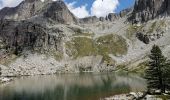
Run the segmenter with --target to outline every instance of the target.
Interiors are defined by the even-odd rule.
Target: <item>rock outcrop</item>
[[[71,13],[63,1],[59,0],[54,2],[51,0],[46,0],[43,2],[40,0],[26,0],[22,2],[16,7],[12,8],[7,7],[3,8],[0,12],[0,19],[8,19],[18,21],[30,19],[36,17],[41,17],[49,19],[51,19],[56,22],[64,24],[74,23],[78,22],[75,20],[77,20],[75,16]]]
[[[118,13],[111,13],[104,17],[99,17],[93,16],[81,19],[76,18],[69,10],[64,2],[60,0],[54,1],[50,0],[46,0],[43,2],[40,0],[25,0],[20,4],[16,7],[10,8],[5,8],[0,11],[0,65],[1,71],[3,76],[27,75],[44,74],[51,74],[59,72],[74,72],[87,71],[106,72],[115,70],[116,66],[119,66],[120,64],[125,65],[133,63],[146,57],[149,49],[152,45],[154,41],[163,45],[167,45],[170,43],[168,40],[170,35],[164,34],[168,29],[168,20],[160,19],[157,21],[144,24],[143,23],[139,24],[131,25],[131,23],[127,23],[127,17],[130,16],[131,20],[146,21],[154,18],[162,14],[169,14],[169,2],[166,0],[163,1],[159,0],[137,0],[132,14],[132,9],[126,9],[117,14]],[[169,52],[169,46],[167,46],[166,51]]]
[[[49,7],[48,6],[46,13],[45,11],[44,16],[53,20],[60,23],[67,24],[73,23],[77,23],[77,19],[76,18],[69,10],[63,1],[55,1],[57,2],[52,2]]]
[[[113,22],[118,19],[119,19],[128,15],[132,10],[133,9],[130,8],[122,10],[120,13],[110,13],[105,17],[99,17],[99,18],[95,16],[86,17],[86,18],[79,19],[79,23],[84,24],[84,23],[87,24],[98,22],[103,22],[108,21],[109,22]]]
[[[57,51],[57,52],[62,54],[63,53],[62,48],[62,43],[61,42],[64,35],[62,30],[58,28],[48,28],[46,24],[50,23],[51,21],[55,23],[56,24],[64,24],[77,23],[77,19],[76,18],[69,10],[63,1],[59,0],[54,2],[51,0],[46,0],[43,2],[40,0],[26,0],[22,2],[16,7],[12,8],[5,8],[0,11],[0,50],[0,57],[1,59],[2,55],[11,54],[15,54],[17,55],[21,53],[26,49],[32,50],[40,52],[52,52]]]
[[[143,34],[140,32],[135,34],[137,35],[136,36],[138,39],[146,44],[149,44],[150,41],[148,36]]]
[[[91,16],[89,17],[83,18],[78,21],[81,23],[94,23],[100,21],[99,18],[98,18],[95,16]]]
[[[19,54],[25,49],[40,51],[46,51],[53,50],[57,51],[60,46],[59,45],[61,41],[62,37],[62,31],[58,29],[55,29],[55,33],[57,33],[52,35],[49,33],[54,30],[51,29],[51,30],[44,27],[39,24],[35,24],[31,22],[22,21],[20,22],[6,20],[2,20],[0,24],[0,38],[3,43],[3,45],[0,52],[2,52],[4,49],[6,52],[7,53],[13,53],[17,55]]]
[[[162,16],[164,13],[165,15],[168,14],[169,16],[170,12],[170,1],[168,0],[136,0],[134,8],[132,15],[129,19],[132,21],[139,22],[145,22],[151,19],[153,19],[157,17]]]
[[[51,1],[53,0],[49,0],[45,2],[43,2],[40,0],[26,0],[22,2],[16,7],[11,7],[13,8],[7,7],[3,8],[0,12],[0,19],[10,19],[18,21],[27,19],[37,15],[39,15],[44,12],[46,8],[50,1]]]
[[[107,17],[105,18],[110,21],[114,21],[120,17],[118,14],[113,13],[109,13]]]

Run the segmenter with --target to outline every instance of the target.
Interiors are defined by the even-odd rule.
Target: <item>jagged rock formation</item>
[[[73,23],[77,23],[77,19],[76,18],[69,10],[63,1],[56,1],[58,2],[53,2],[51,3],[49,8],[47,8],[47,10],[44,14],[44,16],[53,20],[60,23],[66,24]]]
[[[127,14],[128,16],[128,12],[129,13],[133,10],[130,8],[123,10],[119,13],[110,13],[105,17],[101,17],[97,18],[96,16],[92,16],[80,19],[79,18],[79,22],[83,24],[84,23],[88,23],[86,24],[98,22],[100,21],[101,22],[107,21],[112,22],[118,19],[125,17]]]
[[[133,12],[131,8],[130,9],[126,9],[117,14],[113,13],[108,14],[108,16],[104,17],[97,18],[96,16],[93,16],[81,19],[76,18],[68,9],[62,0],[56,1],[46,0],[42,3],[41,0],[26,0],[16,7],[12,8],[5,8],[0,11],[0,68],[2,68],[2,74],[3,76],[7,75],[12,76],[23,75],[46,74],[50,74],[60,72],[70,72],[93,71],[98,72],[118,70],[123,67],[118,68],[115,66],[120,66],[129,65],[135,63],[140,64],[143,59],[145,60],[148,53],[153,44],[157,44],[165,48],[166,55],[170,57],[169,51],[170,35],[167,33],[169,29],[168,27],[169,23],[166,19],[160,19],[149,22],[138,24],[134,24],[128,23],[126,18],[132,15],[129,19],[131,21],[146,21],[154,18],[162,14],[169,14],[169,4],[168,0],[160,1],[162,0],[137,0]],[[132,69],[135,70],[135,68],[128,67],[128,70]]]
[[[39,15],[44,12],[47,8],[43,8],[45,7],[49,7],[47,6],[50,1],[50,0],[47,1],[49,2],[45,1],[47,2],[41,2],[41,0],[26,0],[22,2],[16,7],[12,8],[7,7],[3,8],[0,12],[0,19],[6,19],[19,20],[17,21],[22,20],[24,20],[32,17],[36,15]]]
[[[35,17],[42,17],[53,20],[59,23],[67,24],[72,23],[76,23],[77,21],[76,17],[70,12],[64,2],[59,0],[59,1],[54,2],[51,0],[46,0],[43,2],[40,0],[25,0],[16,7],[12,8],[7,7],[3,8],[0,12],[0,19],[9,19],[17,21],[26,20]]]
[[[92,17],[88,17],[80,19],[80,21],[78,22],[83,23],[94,23],[100,21],[99,18],[98,18],[95,16],[90,16]]]
[[[133,10],[132,7],[130,8],[125,9],[121,11],[120,10],[119,16],[122,17],[128,16]]]
[[[136,34],[136,36],[138,39],[146,44],[149,44],[150,41],[148,36],[147,38],[147,35],[145,35],[140,32]]]
[[[107,17],[105,18],[110,21],[114,21],[120,17],[118,14],[110,13],[109,13]]]
[[[170,1],[168,0],[136,0],[133,12],[131,18],[130,16],[130,20],[136,21],[139,22],[145,22],[151,19],[153,19],[162,15],[163,14],[168,14],[169,16],[170,12]]]
[[[56,51],[60,50],[58,48],[62,46],[59,46],[63,35],[61,30],[57,29],[55,29],[56,34],[52,35],[51,35],[48,33],[46,33],[52,31],[45,28],[38,24],[35,24],[31,22],[21,21],[23,22],[18,22],[12,21],[2,20],[0,24],[0,34],[1,42],[2,40],[4,45],[0,48],[2,49],[0,50],[5,49],[7,53],[13,53],[17,55],[23,51],[25,49],[40,51],[45,51],[45,50],[49,52],[51,50]]]

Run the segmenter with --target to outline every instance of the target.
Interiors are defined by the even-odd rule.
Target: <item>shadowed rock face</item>
[[[73,22],[77,23],[77,19],[75,17],[69,10],[63,1],[58,1],[56,2],[52,2],[50,6],[49,6],[47,10],[44,14],[44,16],[53,20],[57,22],[66,24],[73,23]]]
[[[25,49],[33,50],[41,52],[48,51],[52,50],[57,51],[60,46],[62,37],[62,32],[59,30],[55,29],[56,34],[55,35],[51,35],[48,33],[52,30],[48,29],[47,29],[38,24],[35,24],[31,22],[21,21],[23,22],[17,22],[13,21],[3,20],[0,24],[0,38],[4,45],[1,49],[2,51],[2,49],[6,51],[6,53],[14,53],[17,55],[19,54]]]
[[[146,36],[148,35],[145,35],[139,32],[139,33],[136,34],[136,36],[138,39],[146,44],[149,44],[150,41],[148,37]]]
[[[147,20],[153,19],[161,15],[162,14],[170,14],[170,1],[168,0],[136,0],[133,12],[131,17],[130,20],[134,20],[137,21],[142,22],[149,21]]]
[[[29,48],[29,50],[36,50],[41,52],[48,51],[62,51],[60,47],[62,38],[63,36],[63,32],[59,29],[58,28],[52,29],[48,29],[46,25],[48,22],[44,25],[41,24],[43,24],[42,19],[43,21],[48,20],[50,20],[56,23],[65,24],[75,23],[78,21],[77,20],[74,16],[68,9],[66,5],[65,5],[63,1],[57,1],[53,2],[52,0],[46,0],[43,2],[40,0],[25,0],[16,7],[11,8],[7,7],[2,9],[0,12],[0,46],[1,52],[0,50],[0,55],[6,53],[12,53],[19,54],[25,49]],[[38,21],[37,21],[40,17],[41,19],[42,20]],[[52,35],[50,33],[56,33]],[[34,23],[36,21],[39,23]],[[31,20],[28,19],[33,19]]]

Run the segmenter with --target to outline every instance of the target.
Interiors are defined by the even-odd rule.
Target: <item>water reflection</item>
[[[46,76],[22,77],[15,80],[15,81],[3,86],[0,86],[0,100],[98,100],[101,98],[109,96],[116,94],[125,93],[132,91],[142,91],[146,89],[145,81],[141,78],[135,75],[129,75],[125,74],[123,75],[119,75],[114,73],[100,74],[88,73],[90,74],[68,74],[58,75]]]

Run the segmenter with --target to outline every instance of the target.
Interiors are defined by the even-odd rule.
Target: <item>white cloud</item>
[[[14,7],[18,5],[21,1],[24,1],[22,0],[1,0],[2,5],[1,6],[0,8],[7,7]]]
[[[87,5],[82,5],[78,7],[75,7],[76,2],[71,2],[73,3],[67,3],[69,4],[66,3],[70,11],[76,16],[80,18],[84,18],[85,17],[90,16],[89,11],[87,9]],[[2,3],[0,6],[0,9],[4,7],[15,7],[16,6],[24,0],[0,0]],[[46,0],[41,0],[43,2]],[[58,0],[54,0],[52,1],[56,1]]]
[[[66,3],[68,7],[68,8],[73,14],[79,18],[83,18],[89,16],[90,16],[90,15],[87,9],[87,5],[82,5],[78,7],[75,7],[76,2],[71,2],[73,3],[67,3],[69,4]]]
[[[91,15],[96,15],[97,17],[101,17],[101,16],[105,17],[108,13],[113,13],[116,9],[119,4],[119,1],[117,0],[95,0],[92,5],[91,10]]]
[[[24,0],[0,0],[2,4],[0,5],[0,9],[6,7],[15,7],[16,6]],[[44,0],[40,0],[43,2],[44,2]]]
[[[113,13],[119,4],[119,0],[94,0],[94,1],[91,8],[90,7],[90,11],[87,10],[87,4],[83,5],[81,5],[78,7],[77,7],[74,5],[78,2],[66,3],[69,9],[73,14],[79,18],[83,18],[89,16],[94,15],[98,17],[104,16],[102,17],[104,17],[109,13]],[[0,4],[0,9],[4,7],[14,7],[18,5],[19,3],[23,1],[24,0],[0,0],[2,4]],[[40,0],[43,1],[45,0]],[[52,0],[55,1],[57,0]]]

